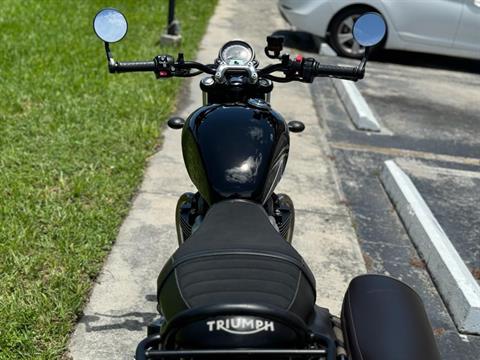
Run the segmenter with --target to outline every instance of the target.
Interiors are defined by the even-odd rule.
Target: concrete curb
[[[352,121],[357,129],[360,130],[376,132],[380,132],[381,128],[375,116],[364,98],[359,91],[354,82],[346,80],[332,79],[334,86]],[[319,54],[323,56],[329,56],[336,57],[339,55],[326,43],[322,43],[320,47]]]
[[[357,129],[362,130],[376,132],[380,132],[381,128],[375,116],[364,98],[359,91],[354,82],[346,80],[332,79],[334,86],[352,121]]]
[[[425,260],[430,273],[456,324],[460,331],[476,334],[480,334],[480,286],[471,274],[439,223],[407,174],[392,160],[387,160],[384,164],[380,177],[385,189],[392,200],[410,236]]]

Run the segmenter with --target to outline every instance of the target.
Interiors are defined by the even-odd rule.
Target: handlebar
[[[312,82],[315,77],[331,77],[356,81],[363,78],[365,65],[363,61],[359,66],[324,65],[311,58],[303,58],[300,56],[294,60],[290,60],[288,56],[282,59],[282,63],[270,65],[257,70],[258,75],[277,82],[286,82],[293,81]],[[151,61],[139,61],[119,62],[109,58],[109,72],[114,73],[137,72],[154,72],[158,78],[165,78],[174,76],[179,77],[189,77],[197,75],[201,73],[207,73],[213,75],[216,73],[218,65],[209,65],[188,61],[183,61],[183,56],[176,61],[169,55],[159,55]],[[281,77],[270,75],[275,72],[283,72],[286,77]],[[191,72],[192,68],[198,71]]]

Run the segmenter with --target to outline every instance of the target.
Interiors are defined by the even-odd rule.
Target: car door
[[[480,54],[480,0],[465,0],[463,12],[455,41],[455,47],[459,49],[472,51]]]
[[[384,5],[387,10],[389,15],[392,20],[393,26],[401,39],[408,43],[414,43],[440,47],[453,47],[455,36],[462,12],[464,3],[464,0],[383,0]]]

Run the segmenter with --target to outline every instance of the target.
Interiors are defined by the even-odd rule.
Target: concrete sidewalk
[[[156,279],[163,265],[176,248],[176,241],[174,212],[177,199],[184,191],[194,191],[183,164],[180,142],[181,132],[168,129],[164,133],[164,141],[162,149],[150,159],[143,183],[129,213],[120,230],[117,240],[95,285],[89,302],[70,342],[69,351],[73,359],[132,359],[136,344],[146,335],[146,326],[156,315],[155,305]],[[334,313],[338,313],[347,284],[352,277],[366,271],[348,211],[340,196],[335,173],[319,123],[308,86],[300,83],[277,84],[272,94],[272,105],[288,119],[305,121],[306,129],[304,133],[291,135],[291,152],[285,175],[276,192],[288,192],[295,204],[297,216],[293,244],[306,259],[317,279],[317,303],[330,308]],[[223,43],[234,38],[241,38],[253,45],[262,67],[269,63],[262,53],[266,43],[265,37],[274,31],[287,28],[277,9],[275,0],[262,1],[246,0],[221,0],[211,20],[198,54],[198,60],[212,63]],[[185,116],[201,105],[201,95],[198,85],[199,77],[190,82],[188,94],[180,105],[177,114]]]

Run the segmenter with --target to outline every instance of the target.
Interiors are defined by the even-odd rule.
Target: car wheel
[[[356,20],[363,14],[372,10],[360,7],[358,8],[351,8],[336,15],[332,21],[330,26],[329,37],[329,42],[333,49],[341,56],[359,59],[362,58],[365,52],[365,48],[356,41],[353,36],[353,27]],[[377,49],[383,46],[384,42],[376,46]]]

